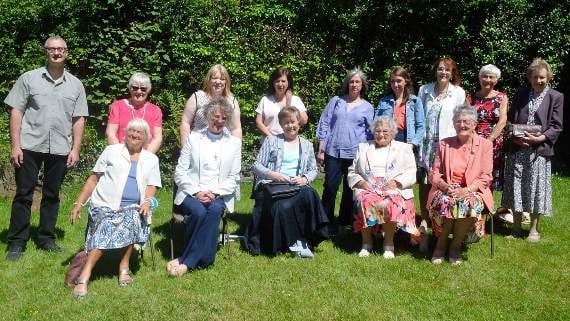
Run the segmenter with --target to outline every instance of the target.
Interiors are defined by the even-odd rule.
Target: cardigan
[[[540,125],[542,134],[546,137],[546,141],[534,146],[538,155],[545,156],[554,156],[554,146],[563,128],[563,107],[564,99],[563,94],[553,89],[549,88],[535,114],[534,118],[535,124]],[[518,91],[514,99],[507,118],[510,123],[517,124],[526,124],[529,116],[529,110],[528,108],[530,88],[523,88]],[[509,149],[511,152],[519,150],[521,147],[509,142]]]

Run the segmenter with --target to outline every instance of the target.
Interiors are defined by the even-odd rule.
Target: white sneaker
[[[368,257],[370,256],[370,252],[366,248],[362,248],[358,254],[359,257]]]
[[[461,265],[463,262],[461,258],[454,257],[450,257],[449,260],[450,264],[454,266],[459,265]]]
[[[431,261],[434,265],[438,265],[442,263],[444,259],[443,257],[432,257]]]
[[[395,258],[394,252],[389,250],[385,250],[383,254],[383,257],[386,259],[391,259]]]

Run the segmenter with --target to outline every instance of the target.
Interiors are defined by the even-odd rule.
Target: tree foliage
[[[392,66],[401,65],[408,67],[417,86],[432,80],[431,64],[438,56],[452,56],[458,63],[464,89],[471,91],[477,88],[477,73],[482,64],[495,63],[504,73],[498,87],[512,95],[517,88],[525,85],[524,69],[533,58],[539,56],[551,63],[557,75],[552,85],[564,92],[569,86],[568,58],[570,47],[570,22],[568,1],[526,0],[468,0],[397,1],[295,0],[285,2],[277,0],[150,0],[146,1],[88,0],[5,0],[0,3],[0,28],[5,31],[0,37],[0,51],[4,58],[0,62],[0,96],[4,97],[20,74],[43,64],[42,42],[50,35],[62,35],[71,49],[67,68],[85,82],[91,114],[84,145],[82,163],[88,169],[106,143],[103,136],[109,104],[115,99],[125,96],[128,78],[136,70],[151,74],[153,85],[151,99],[163,108],[165,142],[160,153],[164,173],[172,170],[178,145],[178,126],[185,101],[200,86],[206,72],[213,64],[222,63],[227,67],[232,78],[232,90],[242,106],[242,122],[244,129],[244,170],[248,168],[259,142],[259,135],[255,127],[255,107],[267,88],[268,75],[277,65],[284,65],[292,70],[295,80],[295,91],[308,106],[310,121],[303,134],[312,139],[320,113],[330,97],[339,93],[345,70],[359,65],[369,74],[370,88],[367,99],[374,105],[387,91],[387,80]],[[2,113],[0,124],[0,150],[9,151],[8,114]],[[5,161],[9,153],[2,153]]]

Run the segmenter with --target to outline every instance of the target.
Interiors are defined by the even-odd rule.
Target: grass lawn
[[[570,201],[570,178],[556,176],[553,180],[555,216],[541,221],[542,239],[539,244],[530,244],[523,240],[505,240],[507,230],[497,225],[495,258],[489,256],[489,237],[468,247],[463,266],[450,266],[448,262],[436,267],[401,240],[397,246],[395,260],[384,260],[380,252],[368,258],[357,258],[360,240],[357,235],[342,235],[317,247],[315,260],[302,260],[283,255],[272,258],[262,256],[252,257],[236,243],[231,243],[232,257],[225,259],[226,251],[219,251],[216,262],[211,268],[192,272],[180,278],[169,278],[164,266],[169,258],[168,241],[168,223],[170,216],[171,190],[164,188],[159,193],[160,207],[153,219],[153,239],[157,255],[157,270],[153,271],[149,253],[145,253],[145,260],[133,259],[134,283],[126,288],[118,287],[116,277],[117,257],[109,254],[101,263],[95,278],[89,285],[89,294],[85,300],[77,301],[63,285],[67,265],[76,250],[81,247],[86,220],[86,215],[73,227],[68,221],[68,213],[80,186],[65,187],[58,225],[58,243],[65,248],[65,254],[51,254],[37,250],[34,243],[30,242],[23,258],[14,263],[4,261],[4,251],[0,260],[0,300],[2,308],[0,320],[297,320],[570,320]],[[242,186],[242,199],[237,206],[237,213],[230,215],[230,231],[242,234],[247,225],[252,203],[246,196],[252,187],[245,182]],[[11,199],[0,199],[0,248],[4,250],[10,211]],[[32,225],[37,227],[38,215],[34,211]]]

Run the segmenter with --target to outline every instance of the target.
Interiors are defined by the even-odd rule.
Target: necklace
[[[142,108],[143,112],[142,117],[135,117],[135,110],[137,110],[127,99],[127,104],[131,109],[131,111],[132,119],[137,118],[139,118],[144,119],[146,112],[147,103],[145,102]]]

